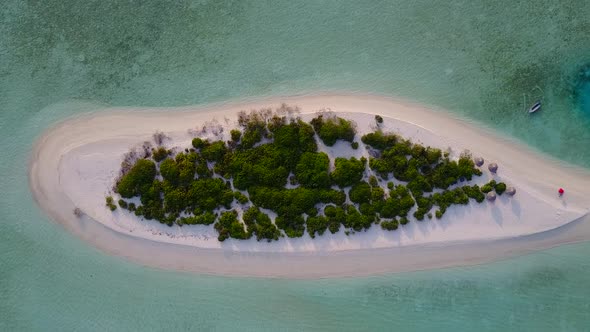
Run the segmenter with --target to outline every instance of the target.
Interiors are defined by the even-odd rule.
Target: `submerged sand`
[[[590,224],[587,215],[590,199],[590,173],[542,155],[519,143],[501,137],[491,131],[453,116],[442,110],[432,110],[420,105],[376,96],[309,96],[273,98],[250,102],[220,104],[204,107],[165,109],[112,109],[67,120],[46,132],[35,145],[30,166],[30,185],[35,198],[42,208],[70,231],[104,251],[150,266],[212,274],[306,278],[364,275],[480,263],[562,244],[590,239]],[[311,118],[318,109],[330,110],[357,122],[360,133],[369,131],[375,113],[385,117],[386,130],[392,130],[421,143],[441,148],[451,147],[454,154],[468,148],[475,155],[497,163],[500,168],[496,178],[516,187],[518,192],[514,198],[503,196],[494,203],[471,204],[467,207],[452,207],[442,219],[411,223],[395,232],[387,232],[374,225],[369,231],[347,236],[342,233],[325,235],[312,240],[307,234],[302,239],[283,239],[273,243],[233,240],[220,243],[211,227],[196,226],[168,228],[153,221],[142,221],[120,209],[113,214],[102,203],[110,190],[123,154],[131,147],[150,138],[157,129],[172,137],[171,145],[185,147],[193,135],[186,130],[196,128],[213,119],[226,126],[232,126],[238,111],[278,106],[282,103],[299,106],[303,119]],[[323,147],[332,156],[361,154],[342,145],[331,148]],[[559,186],[567,189],[565,197],[557,197],[556,190]],[[78,219],[72,212],[76,206],[86,215]],[[479,182],[485,182],[493,176],[485,171]]]

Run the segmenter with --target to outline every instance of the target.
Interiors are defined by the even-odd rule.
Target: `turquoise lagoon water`
[[[0,175],[0,330],[398,330],[590,330],[590,243],[571,245],[487,265],[363,278],[298,281],[200,276],[146,268],[98,252],[47,219],[35,205],[28,190],[25,165],[34,139],[52,123],[71,115],[109,105],[175,106],[267,95],[303,93],[311,91],[356,91],[404,97],[445,108],[515,137],[540,150],[585,167],[590,167],[590,134],[589,85],[580,73],[590,61],[590,4],[586,1],[368,1],[138,1],[36,1],[6,0],[0,11],[0,137],[1,146]],[[525,107],[538,97],[544,100],[544,110],[532,118],[525,115]]]

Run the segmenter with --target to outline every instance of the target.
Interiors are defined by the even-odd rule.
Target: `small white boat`
[[[540,100],[536,102],[529,108],[528,113],[533,113],[539,111],[541,108],[541,102]]]

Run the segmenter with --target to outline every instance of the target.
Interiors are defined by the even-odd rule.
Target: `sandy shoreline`
[[[454,118],[442,110],[432,111],[418,105],[377,96],[301,96],[297,97],[281,97],[234,104],[228,103],[205,107],[185,107],[163,112],[157,110],[119,109],[69,119],[46,132],[35,145],[30,165],[30,185],[35,199],[48,214],[70,231],[104,251],[150,266],[212,274],[308,278],[365,275],[480,263],[562,244],[590,239],[590,219],[587,215],[590,195],[590,176],[587,171],[560,163],[479,127]],[[306,113],[325,108],[341,113],[348,113],[358,122],[378,114],[391,118],[393,128],[402,131],[404,137],[416,132],[414,139],[427,144],[466,148],[490,161],[496,161],[500,166],[500,176],[517,184],[521,206],[508,201],[500,202],[486,211],[470,216],[476,219],[485,219],[485,213],[496,213],[496,222],[474,222],[471,235],[467,232],[470,220],[464,213],[451,214],[447,221],[436,226],[416,226],[412,233],[399,231],[395,241],[372,228],[373,234],[356,234],[349,239],[343,236],[281,244],[265,247],[266,243],[231,243],[221,246],[215,238],[208,241],[159,241],[159,237],[143,236],[131,230],[104,223],[106,209],[93,200],[98,195],[106,194],[95,188],[111,180],[118,169],[111,164],[121,161],[112,157],[123,155],[115,150],[109,159],[108,154],[113,146],[121,146],[123,153],[132,142],[139,143],[149,138],[155,130],[178,134],[176,141],[192,126],[214,118],[220,120],[234,116],[238,111],[278,105],[283,102],[298,106]],[[95,165],[103,159],[106,163],[95,167],[113,171],[88,175],[89,181],[80,185],[80,179],[84,179],[84,163]],[[91,204],[82,208],[88,215],[79,220],[72,213],[74,207],[82,204]],[[568,189],[564,200],[556,197],[555,189],[562,186]],[[122,216],[118,226],[129,225]]]

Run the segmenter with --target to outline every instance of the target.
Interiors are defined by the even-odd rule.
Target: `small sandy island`
[[[35,144],[30,163],[30,186],[37,203],[54,219],[73,233],[104,251],[148,266],[210,274],[302,278],[367,275],[481,263],[558,245],[590,239],[590,219],[587,215],[590,204],[590,172],[559,162],[482,127],[454,117],[443,110],[433,110],[417,104],[376,96],[324,95],[318,96],[279,97],[250,102],[217,104],[212,106],[165,109],[111,109],[66,120],[47,131]],[[383,131],[396,133],[417,143],[447,150],[454,156],[465,150],[484,158],[483,175],[474,183],[482,184],[492,179],[504,182],[518,190],[516,196],[503,195],[493,202],[450,207],[442,218],[418,222],[414,220],[393,232],[376,227],[348,236],[342,231],[313,238],[306,233],[302,238],[283,238],[271,243],[254,239],[217,241],[217,235],[212,226],[194,225],[169,227],[154,221],[142,220],[125,210],[110,211],[104,204],[104,198],[111,194],[124,153],[150,139],[157,130],[171,138],[164,143],[170,147],[188,147],[197,130],[212,122],[224,128],[236,127],[238,111],[278,107],[283,103],[299,107],[302,120],[309,121],[322,109],[355,122],[358,130],[357,138],[375,128],[375,115],[383,116]],[[349,143],[339,142],[331,147],[319,145],[330,157],[368,156],[367,149],[352,150]],[[487,166],[491,161],[499,166],[496,174],[489,173]],[[556,192],[561,186],[567,191],[561,198]],[[81,211],[81,218],[73,214],[75,207]]]

